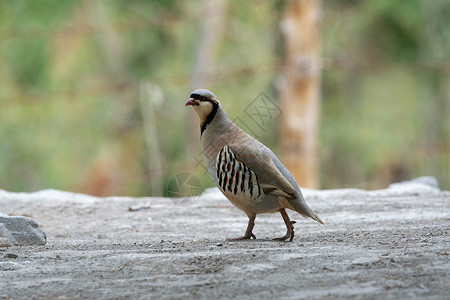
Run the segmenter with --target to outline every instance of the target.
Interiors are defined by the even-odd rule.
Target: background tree
[[[205,186],[214,186],[201,164],[193,165],[197,158],[201,162],[200,147],[188,150],[186,125],[189,113],[183,105],[192,88],[201,31],[205,23],[204,0],[174,1],[113,0],[109,1],[42,0],[37,2],[0,0],[0,188],[12,191],[30,191],[52,188],[106,195],[150,195],[156,190],[148,183],[155,170],[148,154],[149,144],[145,132],[147,114],[143,113],[139,87],[142,82],[150,82],[158,86],[164,96],[161,105],[156,107],[151,118],[159,139],[161,172],[163,192],[170,178],[181,172],[194,173]],[[450,50],[450,2],[443,0],[405,0],[347,1],[323,1],[320,32],[321,48],[321,115],[318,133],[318,188],[356,187],[363,188],[381,188],[394,181],[425,175],[435,175],[444,189],[450,188],[449,156],[450,150],[449,58]],[[223,8],[223,33],[215,45],[214,76],[208,77],[208,86],[221,100],[232,119],[275,151],[284,162],[290,159],[279,146],[279,119],[275,116],[261,127],[254,124],[248,114],[249,107],[263,95],[279,106],[284,96],[276,88],[285,69],[287,59],[281,21],[291,1],[251,1],[245,6],[239,1],[231,0]]]

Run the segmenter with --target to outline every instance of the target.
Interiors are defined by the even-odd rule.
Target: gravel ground
[[[0,299],[32,299],[75,298],[79,299],[202,298],[247,298],[280,299],[303,298],[313,299],[360,298],[368,299],[404,298],[448,299],[450,292],[450,204],[450,192],[415,182],[396,184],[385,190],[365,191],[353,189],[322,191],[304,190],[307,201],[326,223],[322,225],[289,210],[290,218],[297,221],[294,242],[278,242],[271,239],[285,234],[284,222],[279,214],[258,215],[254,232],[257,240],[229,242],[226,238],[244,234],[248,218],[216,192],[207,193],[193,202],[164,198],[99,198],[51,190],[28,194],[0,191],[0,211],[7,214],[30,216],[40,223],[48,238],[47,246],[37,246],[0,248]],[[129,211],[131,206],[144,206],[139,211]]]

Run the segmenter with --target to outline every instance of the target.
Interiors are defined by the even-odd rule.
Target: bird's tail
[[[289,204],[291,205],[293,209],[305,217],[309,217],[318,222],[321,224],[325,224],[324,223],[321,219],[308,205],[305,201],[300,191],[298,194],[298,198],[292,199],[288,199]]]
[[[313,213],[313,216],[310,216],[312,219],[318,222],[323,225],[324,225],[324,223],[317,214]]]
[[[306,203],[303,198],[300,199],[303,201],[290,201],[290,203],[294,209],[296,211],[305,217],[309,217],[318,222],[321,224],[325,224],[324,223],[321,219]]]
[[[308,217],[324,225],[324,223],[318,215],[308,207],[308,211],[306,212],[303,210],[295,210],[298,212],[304,217]]]

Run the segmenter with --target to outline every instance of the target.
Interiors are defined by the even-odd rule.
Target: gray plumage
[[[244,211],[250,219],[246,234],[243,238],[255,237],[251,232],[256,214],[280,211],[286,223],[288,230],[287,235],[281,239],[293,238],[293,226],[284,210],[286,208],[296,211],[305,217],[309,217],[323,224],[322,220],[311,210],[305,201],[298,184],[290,173],[270,149],[246,133],[231,121],[214,94],[207,90],[201,89],[193,91],[186,105],[192,105],[199,116],[202,130],[201,141],[208,170],[214,182],[229,200],[237,207]]]

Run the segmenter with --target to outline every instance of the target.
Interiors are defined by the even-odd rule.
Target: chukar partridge
[[[200,118],[201,141],[207,167],[211,177],[220,190],[228,199],[231,203],[246,213],[249,219],[248,226],[244,236],[232,240],[256,238],[252,232],[256,215],[262,213],[280,212],[287,227],[286,235],[277,239],[293,241],[295,221],[290,221],[285,209],[291,209],[322,224],[321,220],[306,203],[295,179],[270,149],[242,130],[230,120],[216,96],[207,89],[196,89],[191,95],[185,106],[192,106]]]

